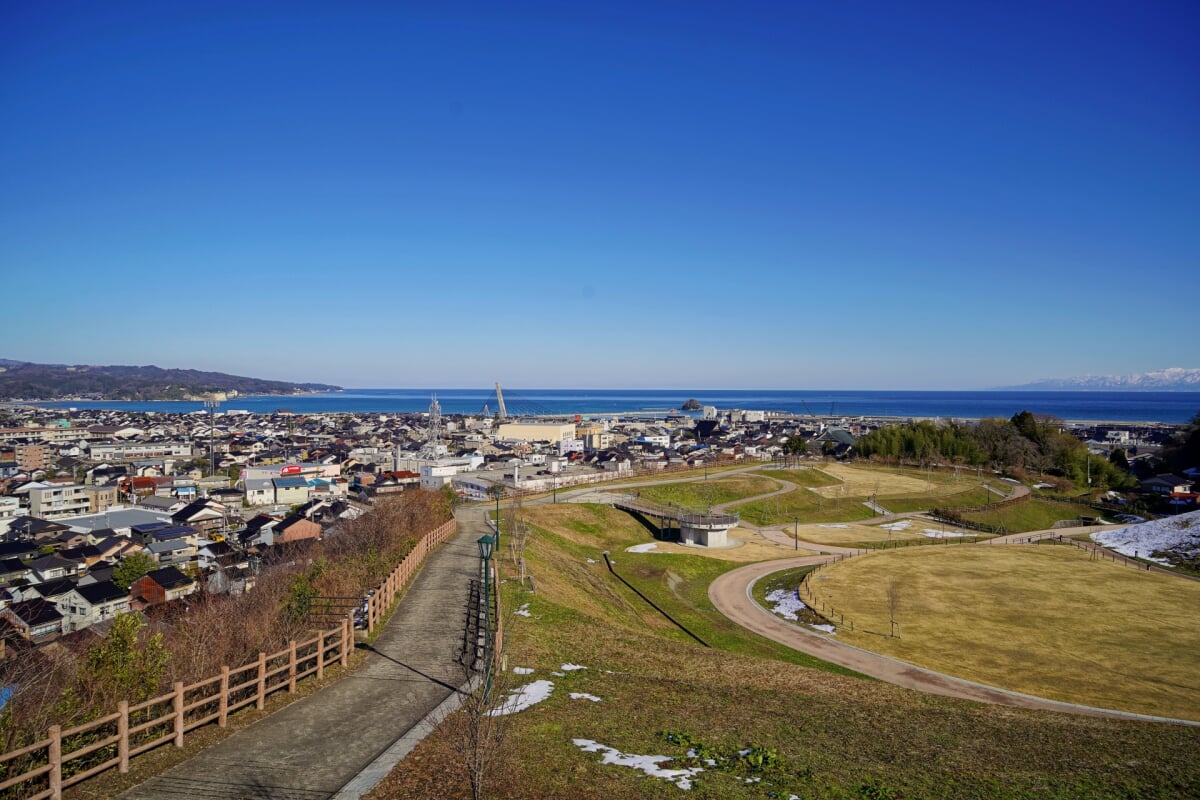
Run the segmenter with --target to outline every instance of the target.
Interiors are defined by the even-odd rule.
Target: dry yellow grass
[[[842,484],[812,489],[828,498],[842,497],[863,497],[878,493],[879,497],[901,495],[933,495],[952,494],[963,491],[967,487],[968,476],[964,473],[961,483],[955,483],[952,476],[934,473],[928,478],[908,473],[900,473],[882,468],[867,468],[838,463],[822,465],[822,471],[840,480]],[[977,482],[972,474],[969,479],[972,484]]]
[[[927,540],[919,531],[925,528],[938,528],[937,524],[919,520],[913,520],[909,528],[901,531],[890,531],[877,525],[867,525],[855,523],[828,523],[799,525],[799,540],[826,545],[851,547],[870,542],[908,541]],[[788,533],[792,532],[791,526],[784,526]]]
[[[1088,555],[1068,546],[965,546],[910,548],[856,557],[828,567],[809,580],[817,601],[835,607],[856,630],[840,627],[836,636],[842,641],[932,669],[990,685],[1069,702],[1200,721],[1200,626],[1195,625],[1200,604],[1200,583],[1089,559]],[[899,608],[896,614],[902,638],[890,638],[888,587],[893,577],[899,581]]]

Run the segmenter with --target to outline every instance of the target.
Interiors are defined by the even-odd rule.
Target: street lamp
[[[489,535],[484,535],[477,540],[482,565],[484,573],[484,592],[483,596],[485,616],[485,656],[486,662],[485,699],[489,697],[492,677],[492,630],[490,588],[490,562],[496,543],[496,539]]]

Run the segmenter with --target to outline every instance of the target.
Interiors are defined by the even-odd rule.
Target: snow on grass
[[[1162,564],[1171,564],[1172,558],[1164,555],[1152,556],[1155,552],[1169,554],[1179,560],[1200,556],[1200,511],[1133,525],[1115,530],[1092,533],[1090,538],[1096,543],[1130,557],[1134,556]]]
[[[656,550],[656,543],[652,542],[631,546],[626,548],[626,552],[635,553],[644,553],[651,552]]]
[[[601,698],[587,693],[577,692],[573,692],[569,694],[570,699],[583,700],[588,700],[596,703],[601,702]]]
[[[678,769],[667,769],[659,765],[664,762],[675,761],[671,756],[626,754],[588,739],[573,739],[573,743],[586,752],[599,752],[603,754],[601,763],[630,767],[643,771],[647,776],[665,779],[682,789],[687,790],[691,788],[693,778],[704,769],[697,767]]]
[[[962,531],[944,531],[926,528],[921,532],[923,536],[936,539],[945,538],[953,538],[967,536],[968,534]]]
[[[586,560],[587,563],[592,564],[598,563],[599,562],[595,559],[589,557]]]
[[[516,615],[526,617],[528,618],[533,616],[529,610],[529,603],[525,603],[518,608],[513,612]]]
[[[771,611],[776,614],[790,620],[798,621],[798,612],[807,607],[798,597],[795,590],[777,589],[766,594],[765,599],[772,604]]]
[[[766,594],[764,599],[773,604],[770,611],[784,618],[799,622],[799,612],[809,607],[800,600],[795,590],[777,589]],[[810,628],[831,634],[835,633],[834,625],[805,623]]]
[[[884,524],[880,526],[883,529],[891,531],[903,531],[908,529],[912,524],[911,520],[900,520],[898,521]]]
[[[514,667],[513,672],[518,675],[528,675],[534,672],[534,668],[522,667]]]
[[[586,670],[587,667],[571,663],[565,663],[560,666],[561,671],[568,672]]]
[[[842,529],[848,528],[848,524],[820,524],[819,527],[823,528]]]
[[[547,680],[538,680],[509,692],[508,696],[502,702],[500,706],[486,712],[488,716],[501,716],[518,713],[548,698],[553,690],[554,683]]]

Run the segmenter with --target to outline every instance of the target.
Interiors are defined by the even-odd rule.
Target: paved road
[[[319,800],[334,797],[465,682],[465,675],[456,662],[461,645],[470,578],[478,575],[479,558],[476,541],[485,530],[482,508],[462,511],[458,532],[429,557],[364,662],[353,674],[261,720],[163,774],[120,795],[121,800],[160,800],[164,798]],[[358,796],[352,791],[338,797]]]

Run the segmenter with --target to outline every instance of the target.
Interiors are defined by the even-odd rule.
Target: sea
[[[1069,421],[1187,423],[1200,412],[1200,392],[1013,391],[720,390],[599,389],[503,389],[508,415],[580,415],[584,417],[633,413],[662,414],[677,412],[689,398],[720,409],[764,410],[816,416],[977,419],[988,417],[1008,418],[1024,410]],[[477,414],[499,410],[494,389],[348,389],[336,392],[289,396],[238,396],[221,403],[220,411],[242,411],[265,414],[283,410],[299,414],[348,412],[378,414],[427,412],[435,397],[443,414]],[[201,402],[182,401],[136,402],[77,400],[35,403],[47,409],[116,409],[129,411],[186,413],[204,410]]]

